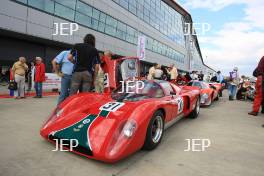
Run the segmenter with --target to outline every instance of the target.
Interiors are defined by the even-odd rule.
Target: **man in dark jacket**
[[[263,104],[263,83],[264,67],[264,56],[263,56],[254,72],[254,76],[257,77],[256,86],[255,84],[256,92],[256,93],[253,105],[253,110],[247,114],[251,115],[256,116],[257,116],[261,105]],[[264,113],[264,110],[262,109],[261,113]]]
[[[84,43],[79,43],[74,45],[68,57],[69,60],[73,63],[74,63],[74,72],[72,76],[70,95],[76,94],[80,88],[83,92],[89,92],[98,72],[99,68],[100,60],[99,53],[95,47],[95,37],[91,34],[87,34],[84,39]]]

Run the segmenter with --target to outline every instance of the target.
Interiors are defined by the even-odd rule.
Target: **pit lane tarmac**
[[[264,122],[264,115],[259,115],[259,117],[248,117],[247,112],[251,110],[251,102],[247,102],[239,101],[229,102],[225,96],[208,108],[202,108],[198,119],[193,120],[187,119],[183,119],[166,131],[162,141],[158,148],[151,152],[145,151],[140,151],[125,159],[115,164],[108,164],[84,158],[68,152],[53,152],[55,146],[46,141],[40,137],[39,132],[40,127],[50,114],[57,101],[57,97],[46,97],[42,99],[38,99],[28,98],[24,100],[0,99],[0,172],[0,176],[69,176],[76,175],[80,176],[84,175],[101,176],[173,176],[171,175],[187,176],[263,176],[264,170],[264,130],[261,126]],[[187,145],[186,139],[210,139],[212,145],[203,152],[185,152]]]

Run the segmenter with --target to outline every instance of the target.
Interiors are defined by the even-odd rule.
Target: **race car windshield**
[[[188,83],[188,86],[192,86],[202,88],[200,89],[204,89],[208,88],[206,85],[200,82],[192,82]]]
[[[144,81],[130,81],[122,84],[117,89],[113,91],[112,96],[113,99],[119,101],[138,101],[143,100],[149,98],[160,98],[164,96],[164,93],[160,85],[154,82]]]

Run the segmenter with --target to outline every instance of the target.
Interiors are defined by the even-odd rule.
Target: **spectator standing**
[[[61,90],[60,95],[58,99],[58,105],[66,99],[69,95],[70,88],[71,84],[72,75],[74,66],[74,64],[68,60],[68,55],[70,54],[71,50],[67,50],[63,51],[52,60],[52,63],[53,69],[56,74],[61,77]]]
[[[154,78],[156,68],[158,65],[159,64],[155,63],[154,64],[149,70],[149,72],[147,78],[149,80],[153,80]]]
[[[202,71],[201,70],[199,76],[198,74],[198,79],[199,81],[203,81],[204,79],[204,75]]]
[[[158,64],[156,67],[154,75],[154,79],[162,80],[163,72],[161,69],[161,65]]]
[[[98,73],[100,61],[99,53],[95,47],[95,37],[91,34],[87,34],[84,38],[84,42],[82,43],[75,44],[71,50],[70,54],[69,54],[68,58],[71,62],[75,64],[74,72],[72,76],[70,95],[76,94],[80,88],[83,92],[89,92],[91,88],[93,81],[96,77]]]
[[[171,64],[169,70],[167,68],[167,72],[170,76],[170,81],[176,82],[177,81],[178,73],[176,66],[173,64]]]
[[[192,71],[192,72],[190,76],[192,80],[198,80],[198,75],[196,71]]]
[[[210,82],[217,82],[217,74],[214,73],[212,77],[211,78]]]
[[[221,71],[218,71],[216,77],[217,77],[216,82],[221,83],[223,82],[224,78],[222,74],[221,75]]]
[[[255,86],[256,90],[256,93],[255,98],[253,104],[253,110],[247,114],[251,115],[256,116],[257,116],[261,105],[262,105],[263,101],[263,83],[264,67],[264,55],[259,62],[259,63],[253,74],[257,79]],[[264,110],[262,109],[261,113],[264,113]]]
[[[210,75],[208,74],[204,76],[204,81],[206,82],[210,82]]]
[[[161,79],[166,81],[170,81],[170,76],[168,72],[168,69],[165,67],[161,67],[162,73],[163,71],[162,78]]]
[[[28,76],[28,89],[27,90],[28,92],[31,91],[32,85],[32,77],[34,70],[34,66],[35,66],[34,62],[30,62],[30,67],[29,68],[27,78]]]
[[[94,85],[95,85],[95,92],[99,93],[103,93],[104,89],[104,73],[103,66],[105,63],[104,58],[106,58],[106,57],[110,59],[111,61],[112,55],[111,51],[107,50],[109,51],[105,51],[103,56],[101,58],[100,56],[101,62],[101,64],[99,66],[98,73],[96,77]]]
[[[42,85],[45,80],[45,65],[42,61],[42,58],[40,57],[36,57],[35,74],[34,81],[34,85],[36,93],[36,96],[33,98],[42,98],[42,86],[44,85]]]
[[[12,68],[12,74],[14,79],[17,84],[17,90],[15,90],[14,95],[15,95],[15,99],[25,98],[25,78],[26,72],[28,69],[28,67],[26,63],[26,58],[24,57],[20,57],[18,61],[14,63],[13,67]]]
[[[184,77],[186,81],[186,83],[190,82],[192,79],[189,73],[188,71]]]
[[[231,73],[230,71],[230,79],[228,88],[229,92],[229,100],[231,101],[235,99],[236,94],[238,85],[239,85],[240,81],[239,76],[238,69],[236,66]]]

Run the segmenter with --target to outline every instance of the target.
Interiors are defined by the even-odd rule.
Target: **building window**
[[[75,18],[76,22],[77,22],[88,27],[91,27],[92,25],[91,17],[85,15],[78,12],[76,12],[76,17]]]
[[[38,9],[49,12],[50,13],[54,13],[54,2],[50,0],[28,0],[28,5],[29,5]],[[19,1],[22,2],[21,0]]]
[[[166,45],[145,34],[130,26],[94,8],[88,4],[78,1],[73,0],[73,1],[68,0],[64,1],[60,0],[17,0],[17,2],[23,3],[31,7],[45,11],[50,14],[54,15],[74,21],[80,24],[92,29],[112,36],[136,45],[138,41],[138,36],[146,36],[146,48],[151,51],[167,57],[173,60],[176,60],[181,63],[184,63],[185,56],[177,51]],[[136,7],[135,5],[139,4],[142,7],[137,10],[137,14],[141,13],[144,17],[144,20],[148,21],[151,20],[155,28],[159,28],[160,25],[160,30],[168,31],[172,40],[184,41],[184,37],[179,34],[175,34],[175,32],[171,25],[161,25],[164,20],[159,20],[155,13],[150,13],[150,9],[155,6],[149,4],[155,2],[150,0],[144,0],[144,6],[142,1],[135,3],[137,1],[129,0],[116,0],[115,2],[126,4]],[[165,23],[170,23],[168,18]],[[155,0],[156,4],[161,0]],[[162,3],[161,6],[157,5],[162,9]],[[156,21],[153,19],[157,19]]]
[[[57,3],[72,9],[75,10],[76,0],[55,0],[56,2]]]
[[[88,16],[92,17],[92,7],[88,5],[83,3],[84,2],[77,1],[76,11],[80,12]]]
[[[99,20],[100,16],[100,13],[97,9],[93,8],[93,18],[97,20]]]
[[[55,3],[55,15],[57,15],[64,18],[68,19],[72,21],[74,20],[74,15],[75,11],[65,6],[61,5],[57,3]]]
[[[126,40],[126,25],[124,23],[120,22],[118,22],[117,27],[117,37],[121,39]]]
[[[147,23],[154,28],[159,31],[166,36],[171,40],[179,44],[184,47],[185,47],[185,40],[182,39],[184,34],[183,31],[182,17],[181,14],[165,3],[161,0],[112,0],[116,3],[127,10],[131,13],[135,15],[139,18]],[[182,36],[178,39],[170,36],[179,36],[177,35]]]
[[[99,22],[98,29],[98,31],[103,32],[104,34],[105,30],[105,23]]]
[[[119,3],[123,8],[128,9],[128,0],[119,0]]]

